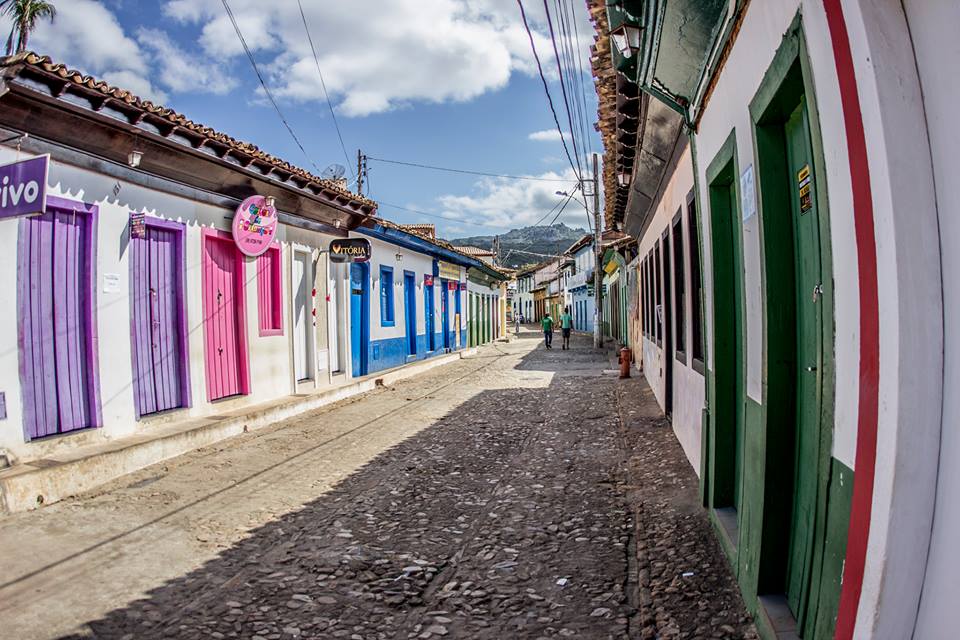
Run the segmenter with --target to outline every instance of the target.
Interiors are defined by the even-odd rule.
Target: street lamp
[[[641,30],[639,26],[635,24],[624,22],[609,33],[616,47],[624,58],[631,58],[635,51],[639,50],[640,44],[640,36]]]
[[[617,177],[619,186],[624,187],[628,186],[631,182],[632,178],[632,173],[630,169],[625,169],[618,172]]]

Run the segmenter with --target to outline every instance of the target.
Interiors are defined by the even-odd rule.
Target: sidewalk
[[[116,439],[110,442],[83,446],[41,459],[18,464],[0,471],[0,516],[41,507],[94,488],[114,479],[151,465],[240,434],[260,428],[374,389],[380,384],[386,385],[459,360],[477,351],[473,348],[375,373],[337,387],[319,390],[308,395],[292,395],[257,405],[212,416],[188,419],[157,426],[150,431]]]

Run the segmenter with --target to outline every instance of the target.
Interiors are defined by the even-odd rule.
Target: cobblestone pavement
[[[113,609],[83,616],[83,602],[73,605],[79,628],[70,638],[240,638],[260,640],[299,638],[385,639],[390,638],[751,638],[755,636],[709,526],[696,504],[696,478],[667,424],[654,411],[649,390],[637,380],[618,382],[607,353],[594,352],[586,337],[574,337],[572,351],[544,350],[534,332],[526,332],[512,342],[484,348],[477,357],[322,413],[325,425],[388,406],[363,426],[389,432],[392,422],[419,424],[369,455],[327,489],[318,489],[316,461],[288,469],[276,480],[288,483],[297,507],[274,514],[206,556],[190,570],[173,573],[141,592],[117,590]],[[117,548],[65,576],[85,575],[91,590],[111,583],[108,571],[131,561],[130,554],[158,553],[149,544],[172,547],[169,539],[145,536],[138,546]],[[195,533],[197,518],[227,522],[244,508],[235,501],[215,514],[217,502],[198,507],[196,501],[185,504],[157,535],[182,529]],[[253,446],[257,435],[220,448],[218,455],[170,464],[158,485],[199,469],[231,471],[221,457]],[[304,418],[268,435],[293,450],[319,418]],[[124,504],[124,490],[151,490],[138,484],[155,477],[145,470],[143,479],[72,503]],[[63,569],[43,567],[17,580],[15,597],[28,598],[36,574]],[[250,510],[279,487],[259,479],[260,490],[244,494]],[[323,463],[335,466],[347,449],[323,453]],[[359,448],[367,438],[355,429],[349,432]],[[445,407],[441,415],[431,415],[431,403]],[[458,400],[444,404],[444,393],[456,394]],[[0,607],[0,627],[11,610]],[[116,545],[117,533],[103,545]]]

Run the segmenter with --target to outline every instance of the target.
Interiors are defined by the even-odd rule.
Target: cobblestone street
[[[148,469],[97,492],[35,512],[15,515],[0,523],[0,545],[25,551],[0,584],[0,616],[6,637],[189,638],[505,638],[752,637],[754,633],[703,512],[698,508],[696,477],[641,381],[618,381],[609,353],[594,352],[587,338],[575,337],[571,351],[544,350],[535,332],[524,332],[517,340],[480,349],[479,354],[405,382]],[[196,477],[219,478],[221,489],[197,489]],[[74,596],[61,596],[68,580]]]

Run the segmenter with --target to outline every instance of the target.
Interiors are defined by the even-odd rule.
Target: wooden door
[[[425,313],[425,324],[427,335],[428,350],[432,352],[436,349],[436,344],[434,326],[434,287],[431,283],[430,285],[424,285]]]
[[[131,238],[130,269],[133,369],[133,389],[138,417],[187,405],[184,296],[183,285],[183,226],[175,223],[147,224],[144,238]]]
[[[205,348],[208,396],[211,401],[248,392],[246,341],[245,336],[243,262],[231,238],[213,233],[204,236],[203,277]]]
[[[417,331],[416,308],[416,283],[415,274],[411,272],[404,272],[404,307],[407,345],[407,354],[414,357],[417,353]]]
[[[328,327],[330,358],[330,371],[334,374],[342,371],[342,341],[341,329],[344,318],[341,313],[343,288],[342,279],[344,275],[342,265],[330,262],[328,268]]]
[[[449,314],[449,296],[448,285],[449,281],[445,280],[441,280],[441,317],[442,343],[445,350],[450,350]]]
[[[804,625],[812,564],[814,527],[817,499],[819,443],[821,403],[822,326],[820,293],[822,282],[818,220],[815,197],[813,167],[808,118],[805,103],[803,100],[784,125],[790,185],[790,197],[794,236],[794,263],[796,318],[796,421],[794,477],[794,494],[787,582],[788,601],[801,629]]]
[[[95,234],[94,210],[78,203],[76,208],[49,208],[48,213],[23,219],[20,226],[19,269],[19,307],[21,382],[23,391],[25,436],[29,440],[99,425],[96,344],[94,324],[95,290],[94,286]]]
[[[293,286],[293,325],[294,361],[295,377],[298,382],[311,378],[312,328],[312,298],[311,294],[313,280],[311,270],[311,257],[309,253],[295,250],[293,254],[292,282]]]
[[[369,322],[369,275],[368,266],[363,263],[355,263],[350,266],[351,316],[351,342],[352,376],[357,377],[368,374]]]

